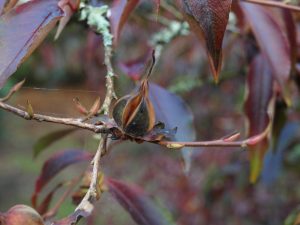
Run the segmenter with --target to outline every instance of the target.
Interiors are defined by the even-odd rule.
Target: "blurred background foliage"
[[[295,142],[284,145],[276,156],[280,158],[263,171],[263,178],[255,186],[248,182],[249,165],[247,152],[239,149],[218,148],[196,149],[194,153],[190,172],[185,174],[182,169],[183,164],[179,153],[165,150],[158,146],[145,143],[140,145],[127,142],[119,145],[103,160],[102,167],[105,175],[137,184],[152,196],[165,215],[178,224],[210,224],[219,225],[228,224],[245,225],[260,224],[281,225],[287,217],[300,203],[299,175],[300,145]],[[243,111],[243,105],[245,93],[245,81],[247,56],[253,49],[237,38],[234,33],[227,31],[224,42],[224,66],[219,84],[215,85],[211,77],[204,47],[199,42],[194,35],[176,38],[164,48],[151,80],[181,96],[193,111],[198,140],[208,140],[218,138],[234,131],[245,131],[245,119]],[[1,92],[2,95],[16,82],[26,77],[26,82],[23,88],[10,100],[12,104],[23,107],[29,99],[35,112],[59,116],[79,116],[71,99],[78,97],[84,105],[91,106],[97,96],[103,97],[105,93],[105,70],[101,37],[97,36],[74,16],[58,40],[53,42],[54,30],[34,54],[20,67]],[[34,189],[34,184],[44,161],[54,152],[65,149],[82,149],[94,152],[98,141],[87,131],[77,131],[52,145],[36,159],[33,159],[33,147],[39,138],[50,132],[64,128],[63,126],[24,120],[6,112],[0,111],[0,140],[1,144],[0,155],[0,211],[4,211],[16,203],[30,204],[30,195]],[[114,52],[114,67],[118,76],[116,79],[117,95],[121,96],[131,91],[134,87],[134,82],[124,74],[120,64],[144,56],[148,50],[149,37],[161,29],[162,25],[155,20],[151,20],[153,4],[145,1],[134,12],[123,31],[120,42]],[[97,206],[96,216],[89,220],[99,221],[99,224],[134,224],[129,215],[108,195],[104,194]],[[81,173],[86,164],[67,169],[56,179],[61,181],[64,176],[73,176]],[[70,200],[64,204],[60,214],[67,215],[74,207]],[[299,124],[292,122],[286,129],[293,129],[291,135],[300,134]],[[298,118],[299,106],[289,116]],[[284,135],[279,141],[286,140]]]

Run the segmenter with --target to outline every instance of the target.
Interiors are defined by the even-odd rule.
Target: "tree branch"
[[[237,133],[227,138],[223,138],[215,140],[210,141],[190,142],[186,142],[166,141],[161,141],[157,143],[170,149],[180,149],[184,147],[240,147],[245,148],[251,145],[254,145],[258,143],[268,136],[271,130],[271,124],[269,124],[267,128],[261,133],[257,135],[248,138],[244,140],[239,141],[235,141],[236,137],[238,137]]]
[[[99,199],[100,195],[100,193],[98,183],[99,171],[101,154],[106,151],[107,135],[102,135],[100,139],[99,145],[93,160],[92,162],[93,166],[92,177],[90,185],[88,190],[86,194],[79,205],[77,207],[75,211],[82,211],[82,210],[91,214],[94,207],[93,204],[95,201]]]
[[[83,217],[87,217],[91,215],[94,209],[94,204],[100,197],[101,191],[99,185],[99,173],[101,154],[106,151],[107,138],[107,134],[102,134],[100,140],[99,145],[95,155],[91,163],[93,165],[91,182],[88,190],[84,197],[73,213],[66,218],[62,219],[62,220],[51,223],[51,225],[58,225],[75,224]]]
[[[295,11],[300,12],[300,8],[299,6],[291,5],[287,4],[283,2],[279,2],[267,0],[241,0],[241,1],[257,4],[268,6],[274,7],[283,8]]]
[[[33,113],[33,116],[32,114],[25,111],[0,101],[0,108],[1,108],[18,116],[28,120],[35,120],[39,122],[48,122],[53,123],[62,124],[75,127],[84,129],[92,131],[95,133],[110,133],[110,130],[103,125],[96,125],[84,122],[83,122],[81,118],[63,118],[55,117],[39,114],[37,114]]]
[[[114,84],[113,80],[114,74],[111,62],[111,58],[112,52],[111,46],[105,46],[104,51],[105,49],[105,58],[104,62],[106,66],[107,70],[106,79],[106,87],[107,89],[105,98],[102,106],[100,110],[100,112],[102,112],[106,115],[108,115],[112,100],[116,97],[114,89]]]

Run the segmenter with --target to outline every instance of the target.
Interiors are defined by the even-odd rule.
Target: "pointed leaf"
[[[57,6],[57,0],[45,0],[43,1],[33,0],[12,9],[0,17],[0,49],[1,47],[0,56],[0,88],[4,85],[5,81],[15,72],[17,68],[35,49],[41,42],[63,14],[62,10]]]
[[[47,134],[39,139],[35,144],[33,148],[33,153],[35,159],[43,150],[44,150],[52,144],[57,141],[61,139],[71,133],[77,130],[74,128],[68,129],[66,129],[52,132]]]
[[[58,28],[55,36],[55,40],[58,39],[59,36],[65,27],[66,25],[69,21],[74,13],[78,10],[80,2],[80,0],[60,0],[59,5],[63,10],[65,14],[65,16],[64,17],[60,19]]]
[[[210,64],[213,74],[215,80],[218,81],[219,74],[221,69],[222,59],[222,44],[229,16],[232,0],[182,0],[185,15],[187,20],[191,27],[191,28],[200,39],[205,41],[209,60]]]
[[[245,111],[248,119],[249,125],[249,137],[254,136],[264,131],[267,127],[271,121],[270,120],[268,112],[273,93],[273,79],[272,75],[271,70],[267,61],[263,55],[257,55],[251,63],[247,79],[248,94],[245,105]],[[250,181],[255,182],[260,174],[263,164],[263,159],[265,154],[268,149],[269,141],[266,137],[264,140],[257,144],[253,146],[249,147],[251,168],[250,169]]]
[[[110,192],[116,199],[124,208],[125,210],[129,212],[135,222],[140,225],[170,225],[170,222],[166,220],[159,210],[154,204],[151,200],[139,187],[131,185],[112,179],[106,179],[107,184]]]
[[[32,197],[32,201],[34,206],[36,206],[36,202],[37,198],[38,195],[46,184],[58,173],[68,166],[77,163],[91,160],[93,156],[92,154],[81,150],[65,150],[67,151],[59,152],[57,153],[47,160],[44,164],[40,175],[36,181],[34,194]]]
[[[111,15],[110,19],[112,28],[112,33],[114,37],[114,44],[116,45],[118,43],[121,31],[126,22],[130,15],[130,14],[134,9],[139,2],[139,0],[114,0],[113,5],[111,9]]]
[[[149,83],[149,95],[150,99],[153,104],[155,111],[156,116],[156,120],[164,123],[167,129],[172,129],[176,127],[178,128],[175,136],[175,140],[180,141],[194,141],[196,137],[195,130],[193,123],[193,115],[190,109],[184,101],[180,97],[176,95],[153,83]],[[192,152],[190,148],[187,147],[182,149],[183,158],[185,163],[185,169],[186,173],[189,169],[191,164],[191,154]]]
[[[252,29],[257,40],[259,46],[262,52],[266,57],[267,60],[270,65],[273,75],[280,86],[284,99],[289,106],[291,104],[290,95],[288,89],[288,83],[291,67],[290,49],[289,48],[287,39],[284,35],[284,33],[282,29],[274,17],[278,15],[273,14],[262,6],[254,4],[241,2],[240,4],[243,11]]]

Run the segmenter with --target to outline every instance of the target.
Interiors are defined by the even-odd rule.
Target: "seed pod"
[[[143,79],[137,92],[133,93],[134,94],[127,95],[121,98],[115,103],[112,114],[113,117],[118,126],[122,129],[124,133],[134,137],[142,137],[154,127],[155,123],[155,113],[153,105],[149,98],[149,92],[148,94],[149,88],[148,79],[152,71],[155,62],[154,51],[152,57],[152,63],[148,72],[147,76]]]

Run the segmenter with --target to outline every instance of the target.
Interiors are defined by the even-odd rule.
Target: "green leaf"
[[[57,141],[63,138],[73,132],[77,130],[76,128],[69,128],[67,129],[61,130],[52,132],[47,134],[39,139],[35,144],[33,148],[33,153],[35,159],[43,150],[44,150],[52,144]]]

